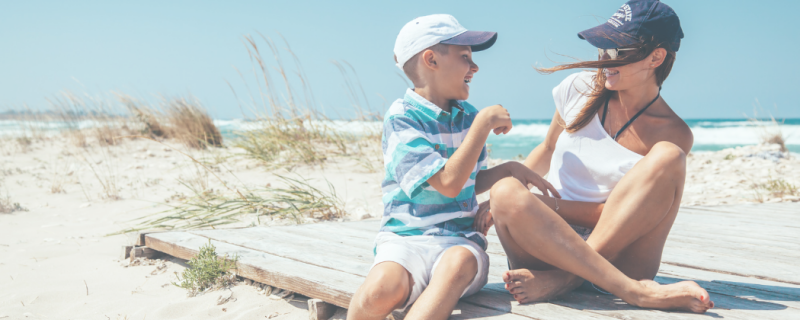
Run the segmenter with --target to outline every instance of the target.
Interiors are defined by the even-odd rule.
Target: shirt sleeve
[[[589,93],[591,90],[590,83],[592,80],[592,74],[589,72],[578,72],[568,76],[558,85],[554,88],[552,92],[556,108],[562,118],[569,124],[569,119],[575,106],[575,101],[580,95]]]
[[[427,180],[443,168],[447,160],[437,151],[447,147],[443,144],[438,145],[432,142],[428,134],[420,123],[404,115],[388,118],[384,125],[384,135],[387,140],[387,146],[384,152],[384,159],[387,174],[392,175],[393,180],[397,182],[402,190],[409,198],[413,198],[421,192],[427,184]]]
[[[570,88],[577,74],[577,72],[567,77],[552,90],[553,97],[556,108],[563,120],[565,116],[565,107],[570,97]]]

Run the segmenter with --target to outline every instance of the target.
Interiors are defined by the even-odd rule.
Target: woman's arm
[[[595,203],[563,200],[541,195],[535,195],[557,213],[567,222],[574,225],[578,225],[589,228],[594,228],[599,218],[603,208],[603,203]],[[564,130],[563,126],[564,122],[557,111],[552,120],[545,140],[532,151],[524,162],[525,166],[531,169],[539,175],[543,176],[549,171],[552,156],[558,137]],[[558,205],[558,210],[556,210],[556,200]]]
[[[551,122],[548,132],[545,139],[541,144],[534,148],[524,162],[525,165],[540,176],[544,176],[548,172],[553,153],[558,137],[564,129],[563,125],[564,123],[559,113],[556,111]]]
[[[536,196],[544,203],[562,217],[567,222],[573,225],[577,225],[588,228],[594,228],[596,225],[600,217],[604,207],[604,203],[585,202],[557,199],[550,197],[537,194],[533,194]],[[556,210],[556,202],[558,206],[558,210]]]

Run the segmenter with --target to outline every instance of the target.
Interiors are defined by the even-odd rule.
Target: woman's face
[[[637,86],[648,84],[652,81],[655,84],[654,71],[661,63],[655,64],[654,58],[658,48],[647,57],[640,61],[631,63],[623,66],[603,69],[606,78],[605,85],[606,88],[614,91],[627,90]],[[620,51],[617,59],[622,59],[627,56],[639,53],[633,49],[629,51]],[[610,60],[609,54],[605,54],[598,59],[603,60]]]

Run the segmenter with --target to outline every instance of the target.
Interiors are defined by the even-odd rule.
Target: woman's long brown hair
[[[572,133],[577,131],[589,124],[592,120],[593,116],[597,113],[612,93],[612,91],[605,88],[605,83],[606,79],[603,70],[605,68],[617,67],[640,61],[646,58],[657,48],[664,48],[667,53],[663,63],[656,69],[655,74],[656,84],[660,87],[669,75],[676,57],[675,51],[671,50],[667,43],[660,43],[651,39],[648,41],[644,41],[639,45],[642,49],[635,54],[627,56],[623,59],[611,60],[584,61],[556,66],[551,68],[535,68],[539,73],[549,74],[558,71],[570,69],[597,69],[596,73],[593,77],[594,85],[591,92],[585,93],[581,93],[588,97],[587,102],[573,122],[566,124],[562,124],[567,132]]]

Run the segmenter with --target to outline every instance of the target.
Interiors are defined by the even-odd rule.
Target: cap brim
[[[458,45],[471,46],[473,52],[481,51],[489,48],[497,41],[497,32],[473,31],[467,31],[457,36],[440,42],[441,44]]]
[[[639,44],[639,40],[627,34],[618,31],[606,23],[603,24],[578,33],[578,37],[585,40],[594,46],[601,49],[609,49],[627,47]]]

